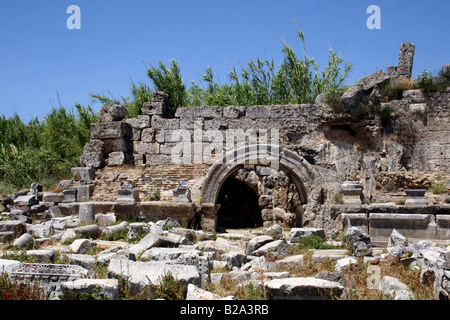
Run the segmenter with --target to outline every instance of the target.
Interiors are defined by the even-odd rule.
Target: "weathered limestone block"
[[[64,194],[62,193],[44,192],[43,195],[43,201],[46,202],[60,203],[63,202],[64,196]],[[42,212],[41,210],[40,212]]]
[[[25,233],[22,235],[13,242],[13,247],[20,248],[24,248],[29,244],[33,243],[34,242],[34,238],[29,233]]]
[[[126,119],[125,122],[129,124],[131,124],[130,125],[132,129],[132,140],[136,141],[141,140],[141,136],[143,131],[143,129],[151,127],[150,116],[146,115],[140,115],[136,118]]]
[[[357,261],[357,260],[352,257],[347,257],[339,259],[336,261],[335,270],[337,272],[341,272],[344,270],[351,270],[351,269],[356,267],[358,262]]]
[[[100,227],[107,227],[113,225],[116,221],[116,217],[114,213],[110,213],[106,214],[98,214],[95,216],[96,224]]]
[[[229,106],[224,108],[223,109],[223,117],[229,119],[238,119],[244,116],[245,115],[246,107],[244,106]]]
[[[269,118],[269,114],[270,110],[269,110],[268,106],[250,106],[246,108],[245,116],[249,119],[265,119]]]
[[[77,190],[75,189],[66,189],[68,190],[63,190],[63,203],[67,203],[76,202],[77,200]]]
[[[81,185],[78,187],[77,194],[77,201],[80,202],[86,202],[90,200],[90,198],[92,195],[95,185],[93,184],[89,184],[85,185]]]
[[[85,145],[83,148],[83,152],[84,154],[93,153],[104,153],[105,149],[105,146],[103,141],[98,139],[91,139],[89,144]]]
[[[149,128],[151,126],[150,117],[147,115],[138,115],[137,118],[130,118],[125,120],[126,123],[130,124],[130,125],[132,128],[141,129]]]
[[[343,104],[348,107],[354,107],[358,105],[361,101],[364,95],[364,91],[362,87],[362,86],[358,85],[358,84],[351,87],[344,92],[340,99]]]
[[[119,151],[117,152],[112,152],[109,154],[108,161],[108,166],[112,167],[115,166],[127,165],[127,164],[131,165],[133,163],[133,159],[131,154]]]
[[[401,234],[395,229],[393,229],[390,237],[389,238],[388,247],[391,247],[399,245],[402,246],[406,246],[408,245],[408,241],[406,237],[405,237]]]
[[[72,176],[73,174],[73,180],[78,181],[82,184],[88,184],[92,183],[95,177],[93,168],[88,167],[73,167],[75,168],[71,168]]]
[[[299,239],[305,237],[310,237],[316,235],[320,237],[324,240],[325,240],[325,233],[323,228],[291,228],[290,232],[286,237],[288,241],[292,244],[294,244],[298,243]]]
[[[111,104],[109,105],[105,105],[100,108],[98,112],[98,121],[101,122],[105,122],[120,121],[126,118],[127,114],[128,114],[127,109],[126,107],[119,105],[115,104]]]
[[[426,113],[426,109],[427,107],[426,103],[415,103],[409,105],[409,110],[412,114],[423,115]]]
[[[364,91],[367,91],[372,89],[376,87],[377,86],[382,86],[388,82],[390,78],[383,70],[379,70],[371,75],[360,80],[358,83]]]
[[[160,153],[160,145],[159,143],[151,142],[135,141],[133,144],[133,148],[135,153],[143,155],[147,155],[152,154],[156,155]]]
[[[117,246],[110,248],[103,251],[99,253],[96,257],[97,262],[101,265],[104,266],[110,265],[109,264],[112,259],[119,259],[132,260],[134,259],[134,255],[130,255],[130,254],[129,250],[125,249],[120,246]]]
[[[123,122],[100,122],[98,123],[92,123],[90,127],[91,129],[91,139],[114,139],[126,137],[131,137],[131,128],[130,124]]]
[[[284,258],[288,253],[289,247],[288,243],[284,240],[275,240],[264,245],[252,252],[252,255],[259,256],[265,256],[269,254],[274,257],[279,258]]]
[[[16,209],[19,205],[21,207],[24,206],[31,206],[37,204],[38,204],[39,201],[36,199],[35,195],[25,195],[17,197],[14,201],[14,205],[16,206]]]
[[[343,194],[343,198],[344,204],[351,205],[361,205],[361,195],[363,188],[361,184],[357,182],[349,181],[345,181],[341,186],[341,190]]]
[[[166,248],[155,247],[145,252],[140,259],[147,259],[150,261],[164,261],[169,264],[191,265],[196,267],[200,275],[202,284],[208,283],[210,278],[210,272],[212,268],[212,261],[211,257],[208,253],[197,250],[192,247],[174,248],[170,247]]]
[[[396,278],[389,276],[384,276],[381,280],[380,285],[380,289],[383,293],[391,296],[393,300],[413,300],[414,296],[409,290],[408,286]]]
[[[140,141],[147,143],[151,143],[155,142],[155,130],[152,128],[146,128],[142,130],[141,137]]]
[[[10,272],[17,268],[22,263],[20,262],[15,260],[5,259],[0,259],[0,274],[2,274],[4,272]]]
[[[175,227],[171,229],[171,233],[177,234],[184,237],[188,240],[193,243],[195,243],[197,239],[197,236],[195,230],[178,227]]]
[[[76,295],[82,293],[94,294],[103,298],[113,300],[117,300],[119,293],[119,281],[116,279],[80,279],[61,283],[61,288],[63,295],[68,296]]]
[[[196,111],[197,111],[196,118],[212,119],[216,118],[218,119],[222,118],[223,114],[223,108],[219,106],[201,106],[203,107],[198,107]]]
[[[370,237],[365,231],[357,227],[350,227],[346,233],[346,240],[350,248],[356,256],[372,255],[372,249]]]
[[[310,277],[292,277],[294,278],[275,279],[265,282],[264,286],[270,296],[271,297],[278,300],[330,300],[341,295],[344,290],[344,286],[338,283]]]
[[[105,159],[103,153],[104,152],[92,152],[88,153],[84,152],[84,153],[80,158],[80,165],[88,167],[96,168],[100,168],[104,167],[105,163]]]
[[[95,222],[95,205],[93,204],[82,203],[79,207],[79,219],[80,223],[85,224],[91,224]]]
[[[222,118],[223,114],[223,107],[217,106],[201,106],[197,107],[186,107],[177,109],[175,116],[177,118],[190,119],[195,121],[200,118],[205,119],[218,119]]]
[[[156,285],[160,285],[162,277],[170,273],[178,281],[183,285],[187,285],[190,283],[200,286],[201,284],[201,279],[196,267],[191,265],[167,264],[161,261],[141,262],[119,259],[112,259],[108,267],[108,278],[120,278],[127,279],[130,286],[130,290],[132,294],[137,294],[150,284]]]
[[[37,263],[52,263],[55,257],[55,255],[53,250],[39,249],[37,250],[27,250],[26,252],[27,256],[29,256],[35,259]]]
[[[421,103],[425,102],[425,96],[422,89],[412,89],[411,90],[407,90],[403,91],[403,96],[402,94],[403,99],[407,99],[410,103]]]
[[[141,154],[133,153],[132,157],[133,155],[134,166],[138,167],[141,166],[145,166],[146,162],[146,159],[145,155]]]
[[[96,246],[96,243],[88,239],[76,239],[70,246],[69,248],[71,252],[78,254],[84,254],[90,252],[91,249]]]
[[[234,251],[230,251],[222,255],[222,261],[226,262],[229,267],[231,268],[236,267],[240,268],[244,263],[246,258],[246,255],[243,253]]]
[[[401,43],[401,44],[397,69],[397,74],[399,78],[411,78],[411,76],[413,65],[414,56],[415,48],[415,44],[408,43],[404,42]]]
[[[152,115],[160,116],[166,119],[169,115],[169,110],[168,105],[169,101],[169,97],[166,93],[162,92],[154,92],[152,102],[147,102],[143,103],[142,109],[142,113],[143,115],[147,115],[154,116]]]
[[[167,130],[178,130],[180,129],[179,124],[180,124],[180,120],[176,118],[172,119],[167,119],[156,115],[151,117],[151,126],[153,129],[160,130],[162,129]]]
[[[370,235],[372,243],[377,243],[382,244],[387,243],[392,231],[394,228],[409,239],[433,239],[436,231],[435,220],[434,216],[431,214],[398,213],[369,213],[370,229]]]
[[[282,227],[278,224],[273,224],[273,225],[263,230],[263,233],[268,235],[274,238],[275,239],[280,239],[282,236]]]
[[[253,237],[249,242],[247,246],[246,253],[248,255],[253,255],[254,250],[255,251],[264,245],[270,242],[274,241],[275,240],[271,237],[266,235],[261,236]]]
[[[16,234],[22,234],[26,229],[26,228],[25,224],[18,220],[9,220],[5,221],[0,221],[0,232],[13,232]]]
[[[228,297],[224,298],[221,296],[208,291],[200,288],[192,284],[189,284],[187,288],[187,292],[185,300],[233,300],[233,297]]]

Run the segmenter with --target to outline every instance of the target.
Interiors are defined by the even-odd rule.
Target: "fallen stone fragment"
[[[201,279],[196,267],[189,265],[169,264],[160,261],[142,262],[137,262],[129,260],[112,259],[108,267],[108,278],[118,278],[120,277],[127,280],[130,286],[130,290],[132,294],[136,294],[140,292],[150,285],[160,285],[164,276],[170,274],[183,285],[187,285],[190,283],[200,286],[201,284]]]
[[[284,240],[276,240],[266,244],[258,249],[252,252],[253,255],[258,256],[265,256],[270,254],[271,255],[276,258],[281,258],[285,257],[288,253],[289,247],[288,243]]]
[[[397,245],[402,246],[406,246],[408,245],[408,241],[406,237],[405,237],[401,234],[395,229],[393,229],[389,238],[388,245],[388,247],[393,247]]]
[[[187,288],[186,300],[234,300],[233,296],[222,297],[218,295],[200,288],[192,284],[189,284]]]
[[[265,282],[264,286],[270,298],[280,300],[329,300],[340,297],[344,290],[344,286],[338,283],[310,277],[294,277],[290,278],[276,279]]]
[[[13,242],[13,246],[17,248],[23,248],[30,244],[34,242],[34,238],[28,233],[24,233],[23,235],[18,238]]]
[[[116,300],[118,299],[119,291],[119,281],[116,279],[77,279],[79,280],[70,281],[61,283],[61,288],[63,295],[67,296],[78,295],[82,293],[90,294],[101,297],[105,299]]]
[[[294,244],[298,243],[299,239],[305,237],[310,237],[316,235],[322,238],[323,239],[325,239],[325,233],[323,228],[292,228],[286,238],[289,243]]]
[[[37,249],[39,250],[27,250],[26,254],[31,257],[35,259],[37,263],[51,263],[54,261],[55,255],[53,250]]]
[[[120,246],[118,246],[105,250],[96,255],[97,262],[101,265],[105,266],[109,265],[110,261],[113,259],[118,259],[133,260],[134,256],[134,255],[129,256],[131,255],[130,254],[129,250],[125,249]]]
[[[396,278],[389,276],[384,276],[380,283],[380,289],[383,293],[391,296],[393,300],[411,300],[415,299],[413,294],[409,291],[408,286]]]
[[[365,231],[357,227],[350,227],[346,233],[346,240],[350,248],[356,256],[363,256],[372,254],[372,249],[370,237]]]
[[[252,238],[249,242],[246,250],[246,254],[251,255],[252,255],[254,251],[255,251],[264,245],[274,240],[272,237],[265,235],[261,236],[259,236]]]
[[[88,253],[92,248],[96,246],[96,243],[88,239],[77,239],[70,245],[69,249],[74,253],[81,254]]]
[[[67,256],[69,260],[69,264],[74,265],[78,265],[88,270],[92,269],[95,266],[96,262],[94,256],[86,254],[68,254]]]

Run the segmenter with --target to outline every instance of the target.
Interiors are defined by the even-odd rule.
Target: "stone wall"
[[[450,88],[440,92],[426,93],[419,89],[403,91],[401,99],[390,101],[380,94],[382,87],[406,81],[410,83],[414,45],[402,43],[398,67],[388,67],[386,72],[379,70],[348,89],[341,98],[341,103],[350,108],[355,108],[367,98],[379,102],[381,108],[389,107],[393,110],[389,123],[384,122],[376,113],[357,120],[346,113],[337,113],[327,102],[325,95],[319,95],[315,104],[259,106],[208,106],[179,108],[172,119],[168,119],[168,95],[162,92],[155,92],[152,101],[143,104],[142,115],[132,119],[126,119],[126,109],[118,105],[105,105],[98,111],[99,121],[91,125],[91,140],[80,159],[81,168],[74,168],[74,181],[82,202],[100,196],[96,190],[106,184],[104,172],[111,173],[112,168],[139,168],[142,172],[128,176],[126,172],[115,178],[115,187],[108,192],[113,195],[124,180],[131,179],[140,187],[146,176],[157,176],[150,168],[173,167],[165,187],[159,186],[164,199],[170,200],[171,189],[167,187],[186,177],[192,193],[192,201],[201,206],[202,199],[202,182],[208,174],[206,169],[230,151],[237,150],[245,144],[278,145],[281,150],[289,150],[300,156],[299,161],[310,166],[314,177],[306,191],[307,198],[292,196],[292,186],[284,186],[286,195],[295,201],[279,201],[278,205],[288,213],[297,212],[302,215],[300,224],[321,227],[335,219],[326,204],[335,204],[339,202],[341,184],[345,181],[359,181],[363,187],[364,199],[373,202],[386,202],[383,192],[403,191],[406,185],[395,185],[396,190],[389,189],[395,176],[399,182],[404,173],[430,176],[430,171],[449,187],[450,157],[449,149]],[[254,188],[259,197],[268,195],[263,180],[259,174],[260,187]],[[415,180],[416,188],[429,188],[431,182]],[[196,180],[187,172],[196,166],[202,166],[196,173]],[[244,181],[249,180],[239,172],[229,172]],[[258,174],[259,166],[247,169]],[[238,138],[245,137],[243,145]],[[181,165],[191,166],[189,170]]]
[[[137,167],[185,163],[202,164],[211,164],[218,158],[213,149],[211,134],[222,133],[223,143],[218,144],[218,151],[224,153],[238,147],[237,143],[227,144],[227,134],[237,134],[239,129],[248,134],[252,128],[259,139],[271,142],[271,135],[278,136],[280,145],[297,153],[314,166],[318,167],[321,173],[333,178],[339,186],[342,181],[351,180],[360,181],[363,185],[366,198],[371,199],[375,190],[376,175],[380,172],[423,171],[450,171],[449,120],[450,91],[425,95],[419,90],[405,90],[403,94],[404,99],[382,103],[382,107],[391,106],[394,110],[394,118],[390,126],[384,128],[376,117],[359,121],[353,121],[347,116],[334,113],[327,104],[236,107],[218,107],[210,106],[182,108],[177,111],[174,119],[162,118],[164,112],[158,113],[151,108],[156,104],[164,111],[167,106],[159,102],[147,103],[142,115],[135,119],[105,122],[102,118],[91,127],[91,143],[84,148],[84,154],[81,158],[81,165],[97,169],[127,165],[133,165]],[[187,158],[183,158],[182,141],[186,145],[191,154]],[[202,152],[199,157],[194,151],[200,144]],[[203,135],[200,142],[194,140],[198,134]]]

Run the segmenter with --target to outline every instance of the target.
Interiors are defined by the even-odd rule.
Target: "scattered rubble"
[[[52,218],[40,224],[49,224],[51,230],[42,238],[26,231],[36,229],[20,221],[0,221],[0,229],[13,234],[13,241],[6,244],[0,259],[0,269],[16,281],[38,280],[50,299],[78,299],[82,294],[93,295],[102,299],[118,299],[121,279],[125,279],[131,295],[138,295],[148,288],[152,290],[161,283],[163,277],[169,274],[185,287],[184,297],[189,300],[237,299],[229,294],[222,295],[208,291],[210,284],[220,285],[222,281],[236,281],[241,286],[251,285],[268,299],[346,299],[350,289],[347,272],[358,268],[359,261],[386,261],[388,256],[409,267],[420,269],[422,281],[433,286],[434,299],[448,299],[450,292],[450,249],[436,246],[432,241],[411,242],[397,230],[393,228],[385,253],[381,254],[381,249],[371,247],[369,235],[359,228],[353,226],[347,230],[347,249],[313,250],[311,254],[307,252],[298,254],[293,251],[299,238],[323,234],[323,230],[308,228],[289,228],[276,233],[276,238],[265,234],[269,231],[278,230],[277,226],[256,232],[241,230],[240,234],[226,233],[207,236],[205,232],[181,227],[172,218],[155,222],[121,222],[111,225],[99,219],[104,214],[96,214],[93,220],[100,224],[80,225],[79,217]],[[385,276],[377,282],[377,290],[394,300],[418,299],[405,284],[393,276]],[[310,263],[316,264],[327,263],[332,267],[325,271],[307,276],[296,276],[296,269],[307,268]],[[100,237],[120,233],[125,241],[104,241]],[[104,278],[99,278],[93,270],[106,267]],[[50,237],[55,232],[64,235],[58,240]],[[16,259],[20,254],[25,254],[27,263]],[[108,217],[114,221],[113,214],[109,212]],[[39,243],[41,248],[35,249]]]

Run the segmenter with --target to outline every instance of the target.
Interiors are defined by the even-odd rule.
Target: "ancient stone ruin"
[[[129,119],[125,107],[118,105],[105,105],[98,111],[98,123],[91,124],[91,138],[80,159],[80,166],[72,169],[73,179],[60,181],[61,193],[44,192],[38,183],[27,190],[10,195],[2,201],[7,209],[0,224],[0,242],[16,241],[24,234],[32,234],[39,239],[23,238],[17,247],[26,247],[26,243],[50,240],[63,243],[69,239],[89,239],[126,230],[130,239],[139,234],[146,234],[137,244],[106,245],[108,249],[96,256],[96,262],[108,265],[108,278],[127,275],[133,291],[139,292],[152,278],[156,283],[165,270],[171,270],[192,290],[211,280],[212,261],[219,255],[230,266],[243,273],[258,269],[273,271],[274,266],[262,259],[267,253],[287,260],[288,247],[312,232],[329,242],[344,231],[356,257],[373,255],[372,247],[394,248],[390,255],[400,257],[407,249],[436,276],[435,299],[449,297],[449,250],[437,247],[450,245],[450,198],[448,194],[450,175],[450,89],[426,94],[420,89],[405,89],[400,99],[387,99],[381,95],[382,89],[406,80],[410,82],[415,45],[402,42],[398,66],[377,71],[346,90],[340,99],[343,106],[351,109],[369,101],[376,101],[382,109],[389,108],[392,112],[388,124],[377,113],[355,120],[350,114],[333,110],[325,95],[318,96],[315,104],[259,106],[208,106],[179,108],[172,119],[168,119],[168,94],[155,92],[151,102],[144,103],[140,117]],[[264,283],[274,297],[304,296],[303,289],[313,286],[318,290],[310,298],[340,296],[347,290],[344,284],[323,279],[281,277]],[[50,267],[19,264],[11,266],[2,260],[0,267],[10,270],[13,277],[23,279],[26,272],[43,279],[48,272],[66,280],[57,289],[89,287],[77,271],[57,270]],[[233,248],[227,237],[194,246],[195,241],[206,234],[242,228],[259,228],[264,234],[246,239],[244,249]],[[88,258],[70,257],[70,264],[89,264]],[[353,262],[345,254],[335,259],[348,259],[337,264],[338,269]],[[392,244],[396,232],[410,243]],[[430,191],[435,184],[444,185],[444,191],[437,195]],[[153,262],[151,269],[141,260],[143,256]],[[105,289],[109,298],[118,296]],[[68,278],[80,285],[66,284]],[[389,288],[388,279],[382,283]],[[167,246],[179,247],[170,251]]]

